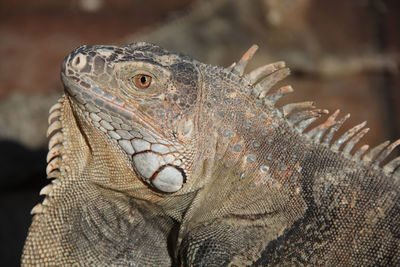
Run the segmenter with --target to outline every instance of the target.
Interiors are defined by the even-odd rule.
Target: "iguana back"
[[[363,122],[337,138],[335,134],[349,116],[338,119],[338,110],[317,126],[310,125],[328,111],[315,108],[311,102],[293,103],[278,108],[275,104],[283,95],[292,91],[290,86],[270,89],[290,72],[283,62],[273,63],[244,74],[244,69],[258,47],[252,46],[238,62],[227,68],[211,66],[147,43],[134,43],[126,46],[82,46],[73,51],[63,62],[62,79],[67,92],[50,111],[48,177],[55,179],[40,192],[47,197],[32,210],[34,217],[24,249],[22,260],[24,266],[139,266],[146,265],[168,266],[172,265],[193,266],[249,265],[262,266],[399,266],[400,223],[400,156],[386,164],[385,159],[400,142],[386,142],[372,149],[354,147],[368,131]]]

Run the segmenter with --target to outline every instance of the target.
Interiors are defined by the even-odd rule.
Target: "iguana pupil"
[[[152,81],[152,77],[148,75],[142,74],[137,74],[139,75],[135,75],[134,79],[135,85],[139,87],[140,88],[144,89],[149,87],[150,86]]]

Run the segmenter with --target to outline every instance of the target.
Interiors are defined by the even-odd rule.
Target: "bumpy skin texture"
[[[400,264],[400,158],[382,166],[382,161],[399,142],[384,144],[368,151],[366,146],[351,153],[353,147],[367,130],[362,123],[340,137],[331,138],[347,117],[336,121],[337,111],[318,127],[309,130],[309,124],[326,111],[315,109],[309,101],[277,108],[274,104],[282,95],[291,91],[291,87],[281,87],[271,93],[269,89],[289,73],[282,62],[264,66],[245,75],[242,71],[256,50],[253,46],[239,61],[228,68],[213,67],[147,43],[134,43],[123,47],[107,46],[82,46],[73,51],[63,62],[62,79],[67,92],[50,111],[48,177],[54,180],[40,192],[47,197],[31,211],[34,215],[22,256],[22,266],[245,266],[394,266]]]

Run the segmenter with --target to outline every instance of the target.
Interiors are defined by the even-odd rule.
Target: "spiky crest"
[[[239,75],[247,86],[251,87],[250,93],[256,99],[262,99],[267,109],[273,107],[279,110],[282,116],[290,125],[312,141],[327,146],[333,151],[351,157],[352,160],[365,162],[380,166],[385,173],[391,176],[400,178],[400,156],[382,166],[381,165],[395,148],[400,145],[400,139],[391,143],[387,141],[369,150],[369,146],[365,145],[350,154],[354,147],[368,132],[370,128],[365,128],[366,122],[361,123],[351,128],[340,136],[334,139],[335,134],[350,116],[350,114],[345,115],[341,119],[336,120],[340,111],[338,109],[323,122],[309,130],[306,131],[313,122],[323,115],[328,114],[328,110],[315,108],[313,102],[304,102],[288,104],[280,108],[276,107],[276,103],[282,96],[293,91],[292,86],[284,86],[270,92],[273,86],[291,73],[283,61],[262,66],[244,75],[245,68],[254,55],[259,46],[253,45],[243,55],[237,63],[233,63],[227,70],[234,74]]]
[[[46,160],[47,162],[46,173],[48,179],[52,179],[51,183],[47,185],[41,189],[40,194],[45,196],[44,200],[40,203],[34,206],[31,211],[32,215],[36,214],[40,214],[44,212],[48,201],[48,197],[50,197],[53,190],[54,185],[58,183],[58,179],[62,177],[61,172],[61,168],[63,165],[64,138],[62,121],[63,111],[63,106],[64,96],[59,99],[57,103],[52,106],[49,111],[49,116],[48,120],[49,126],[47,132],[47,136],[49,139],[48,147],[49,149]]]

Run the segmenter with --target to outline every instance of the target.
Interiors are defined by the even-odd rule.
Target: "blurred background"
[[[309,100],[315,101],[318,106],[333,111],[338,108],[345,114],[351,112],[352,118],[346,124],[347,128],[366,119],[372,129],[363,142],[375,145],[387,139],[393,140],[400,137],[400,75],[398,70],[400,55],[400,1],[396,0],[213,0],[72,0],[64,1],[42,0],[1,0],[0,5],[0,218],[0,257],[2,266],[18,266],[23,243],[31,220],[30,209],[41,200],[39,190],[49,182],[45,178],[47,143],[45,136],[48,109],[63,92],[59,77],[60,64],[65,56],[76,47],[83,44],[123,44],[135,41],[149,41],[174,51],[183,52],[207,63],[227,66],[238,59],[244,51],[254,43],[261,47],[249,68],[284,59],[292,70],[292,76],[283,82],[292,84],[296,91],[279,103]]]

